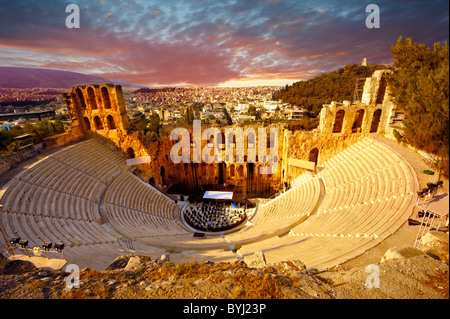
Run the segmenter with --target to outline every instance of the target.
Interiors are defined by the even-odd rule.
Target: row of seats
[[[146,244],[152,243],[152,239],[159,243],[164,239],[165,243],[170,247],[170,242],[163,238],[183,236],[192,236],[192,232],[183,226],[180,219],[181,206],[176,203],[149,184],[145,183],[134,175],[128,172],[124,172],[112,182],[105,194],[105,208],[106,214],[111,224],[117,231],[126,236],[141,241],[147,239]]]
[[[181,210],[180,206],[149,184],[145,183],[135,175],[125,172],[115,179],[113,183],[109,186],[105,196],[105,206],[117,206],[123,208],[128,208],[137,211],[144,212],[168,219],[173,219],[178,218]]]
[[[268,262],[290,259],[301,259],[309,267],[329,267],[353,257],[372,247],[391,234],[408,218],[417,192],[417,178],[408,163],[382,144],[372,139],[362,140],[324,163],[324,169],[317,175],[308,173],[294,180],[289,190],[266,203],[258,206],[257,210],[240,230],[220,236],[214,236],[200,241],[181,223],[180,216],[182,207],[150,185],[125,170],[124,157],[94,139],[70,147],[50,156],[14,178],[1,193],[2,211],[0,221],[8,236],[28,239],[32,245],[40,246],[43,241],[63,241],[67,246],[66,254],[81,265],[88,264],[100,267],[126,251],[125,246],[119,246],[121,236],[133,240],[133,245],[147,255],[151,253],[160,254],[166,249],[177,250],[191,256],[195,255],[195,250],[216,252],[217,258],[230,258],[221,250],[237,249],[238,254],[245,257],[259,250],[264,252]]]
[[[65,246],[64,253],[66,258],[80,266],[89,266],[94,268],[103,269],[116,257],[124,253],[125,249],[120,243],[121,234],[116,231],[109,223],[102,223],[99,207],[100,200],[107,187],[107,183],[119,175],[125,170],[125,157],[110,149],[101,142],[94,139],[73,145],[49,156],[29,168],[24,170],[8,183],[2,191],[0,203],[1,207],[1,217],[0,222],[9,237],[20,237],[29,241],[29,247],[41,247],[43,242],[63,242]],[[160,253],[165,251],[157,248],[148,250]]]
[[[245,257],[259,250],[264,251],[267,262],[274,262],[289,259],[301,259],[308,267],[323,268],[334,266],[358,255],[377,244],[397,230],[408,218],[415,201],[415,193],[418,186],[414,171],[406,161],[384,145],[372,139],[368,138],[357,143],[323,164],[324,170],[317,175],[324,183],[326,191],[320,203],[316,212],[302,223],[293,227],[289,232],[287,236],[275,237],[245,246],[239,249],[238,253]]]
[[[107,215],[111,224],[118,232],[129,238],[138,239],[158,237],[170,237],[182,235],[192,235],[189,231],[183,227],[178,219],[168,219],[151,214],[117,206],[111,205],[107,205]]]

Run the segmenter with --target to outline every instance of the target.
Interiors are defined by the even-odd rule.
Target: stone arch
[[[109,115],[105,118],[107,119],[107,123],[108,129],[112,130],[116,129],[116,127],[113,116],[111,115]]]
[[[378,90],[376,98],[376,104],[382,104],[383,102],[387,86],[386,78],[384,74],[381,77],[379,84]]]
[[[88,89],[87,90],[89,103],[91,107],[91,109],[98,109],[98,107],[96,101],[95,93],[92,87],[88,87]]]
[[[241,178],[245,177],[244,176],[244,167],[243,165],[239,165],[238,170],[237,168],[238,173],[238,177]]]
[[[76,96],[78,100],[79,104],[84,111],[86,109],[86,105],[83,94],[80,88],[77,88],[76,91]]]
[[[253,177],[253,174],[255,170],[255,164],[251,162],[248,162],[247,165],[248,176]]]
[[[94,125],[96,130],[102,130],[104,129],[101,119],[100,120],[99,116],[95,116],[93,120],[94,120]]]
[[[89,119],[87,117],[83,117],[83,123],[86,130],[90,131],[91,129],[91,125]]]
[[[375,133],[378,131],[379,123],[380,123],[382,110],[381,109],[377,109],[374,113],[372,119],[370,131],[370,133]]]
[[[361,129],[365,112],[364,109],[361,109],[356,112],[355,117],[352,128],[352,132],[354,133],[358,133],[361,132]]]
[[[317,166],[319,152],[318,148],[314,148],[310,151],[309,156],[309,161],[314,162]]]
[[[111,102],[108,90],[104,85],[102,88],[101,86],[101,94],[103,102],[103,104],[106,109],[110,109],[111,107]]]
[[[337,112],[336,113],[333,126],[333,133],[340,133],[342,132],[343,124],[345,113],[345,111],[341,109]]]
[[[133,148],[131,147],[130,146],[127,150],[127,155],[129,159],[134,158],[135,158],[135,152]]]
[[[160,175],[162,184],[165,185],[166,183],[165,170],[164,166],[161,166],[160,169]]]

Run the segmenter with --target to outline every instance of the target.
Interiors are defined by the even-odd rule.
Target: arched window
[[[88,95],[89,103],[92,109],[97,109],[98,107],[96,101],[96,99],[94,91],[92,87],[89,87],[87,90]]]
[[[361,129],[363,121],[365,111],[362,109],[361,109],[356,112],[354,122],[352,127],[352,131],[353,133],[357,133],[361,132]]]
[[[116,126],[113,118],[112,115],[108,115],[107,118],[107,123],[108,129],[112,130],[116,129]]]
[[[107,109],[111,108],[111,103],[108,90],[105,86],[101,87],[101,94],[104,106]]]
[[[314,162],[317,166],[319,152],[318,148],[314,148],[310,151],[309,156],[309,161]]]
[[[240,178],[244,177],[244,169],[243,165],[239,165],[238,170],[238,177]]]
[[[80,88],[77,88],[76,91],[76,96],[78,100],[79,104],[84,111],[86,109],[86,105],[83,94]]]
[[[91,131],[91,127],[89,119],[86,117],[84,117],[83,120],[85,129],[89,131],[90,129]]]
[[[382,110],[381,109],[377,109],[374,113],[372,119],[371,127],[370,129],[370,133],[376,133],[378,130],[379,125],[381,117]]]
[[[342,131],[344,116],[345,116],[345,112],[344,110],[340,110],[336,113],[333,128],[333,133],[339,133]]]
[[[378,91],[377,93],[376,104],[382,104],[384,99],[385,94],[387,85],[385,76],[383,75],[380,80]]]
[[[95,129],[98,130],[103,130],[103,125],[99,117],[97,116],[94,117],[94,121]]]
[[[134,158],[135,158],[135,153],[133,148],[129,147],[127,150],[127,154],[129,159]]]

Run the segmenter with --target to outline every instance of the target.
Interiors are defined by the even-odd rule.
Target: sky
[[[14,1],[0,0],[0,66],[45,68],[78,72],[150,86],[231,86],[284,85],[333,71],[348,64],[360,64],[365,57],[368,64],[392,64],[391,48],[400,36],[428,45],[449,40],[449,5],[447,1],[440,1],[322,0],[186,0],[182,1],[168,0],[76,0]],[[66,18],[72,13],[65,10],[68,4],[76,4],[80,9],[80,28],[66,28]],[[368,28],[365,21],[372,12],[366,12],[366,6],[373,3],[379,6],[379,28]]]

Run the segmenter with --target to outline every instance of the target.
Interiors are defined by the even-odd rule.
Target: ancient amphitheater
[[[416,174],[406,159],[378,139],[379,131],[364,133],[364,121],[360,119],[360,130],[348,138],[341,132],[324,132],[323,128],[312,134],[325,136],[332,150],[325,151],[312,170],[289,171],[288,158],[295,158],[294,153],[286,154],[280,164],[287,171],[279,170],[280,182],[286,186],[271,199],[259,203],[245,222],[234,231],[207,233],[204,238],[194,237],[195,231],[186,226],[182,218],[183,212],[189,204],[188,198],[169,196],[135,174],[132,166],[126,164],[128,145],[115,147],[105,141],[105,134],[89,134],[81,141],[53,153],[23,170],[7,183],[0,192],[1,208],[0,222],[8,238],[17,237],[29,240],[29,247],[41,247],[43,242],[61,242],[65,243],[64,254],[69,263],[101,270],[105,269],[116,256],[133,253],[157,258],[169,252],[174,261],[200,260],[229,261],[247,258],[259,250],[264,253],[267,262],[298,259],[310,267],[321,269],[335,266],[362,254],[395,233],[410,217],[417,200],[418,182]],[[339,107],[352,116],[362,107],[344,104]],[[339,110],[334,103],[328,110],[334,118]],[[353,125],[344,119],[342,131]],[[326,109],[321,115],[321,126],[325,120]],[[121,125],[117,119],[114,130]],[[369,106],[365,106],[366,114],[370,112]],[[314,139],[305,132],[307,140]],[[297,139],[294,131],[290,136]],[[286,138],[286,131],[280,138]]]

